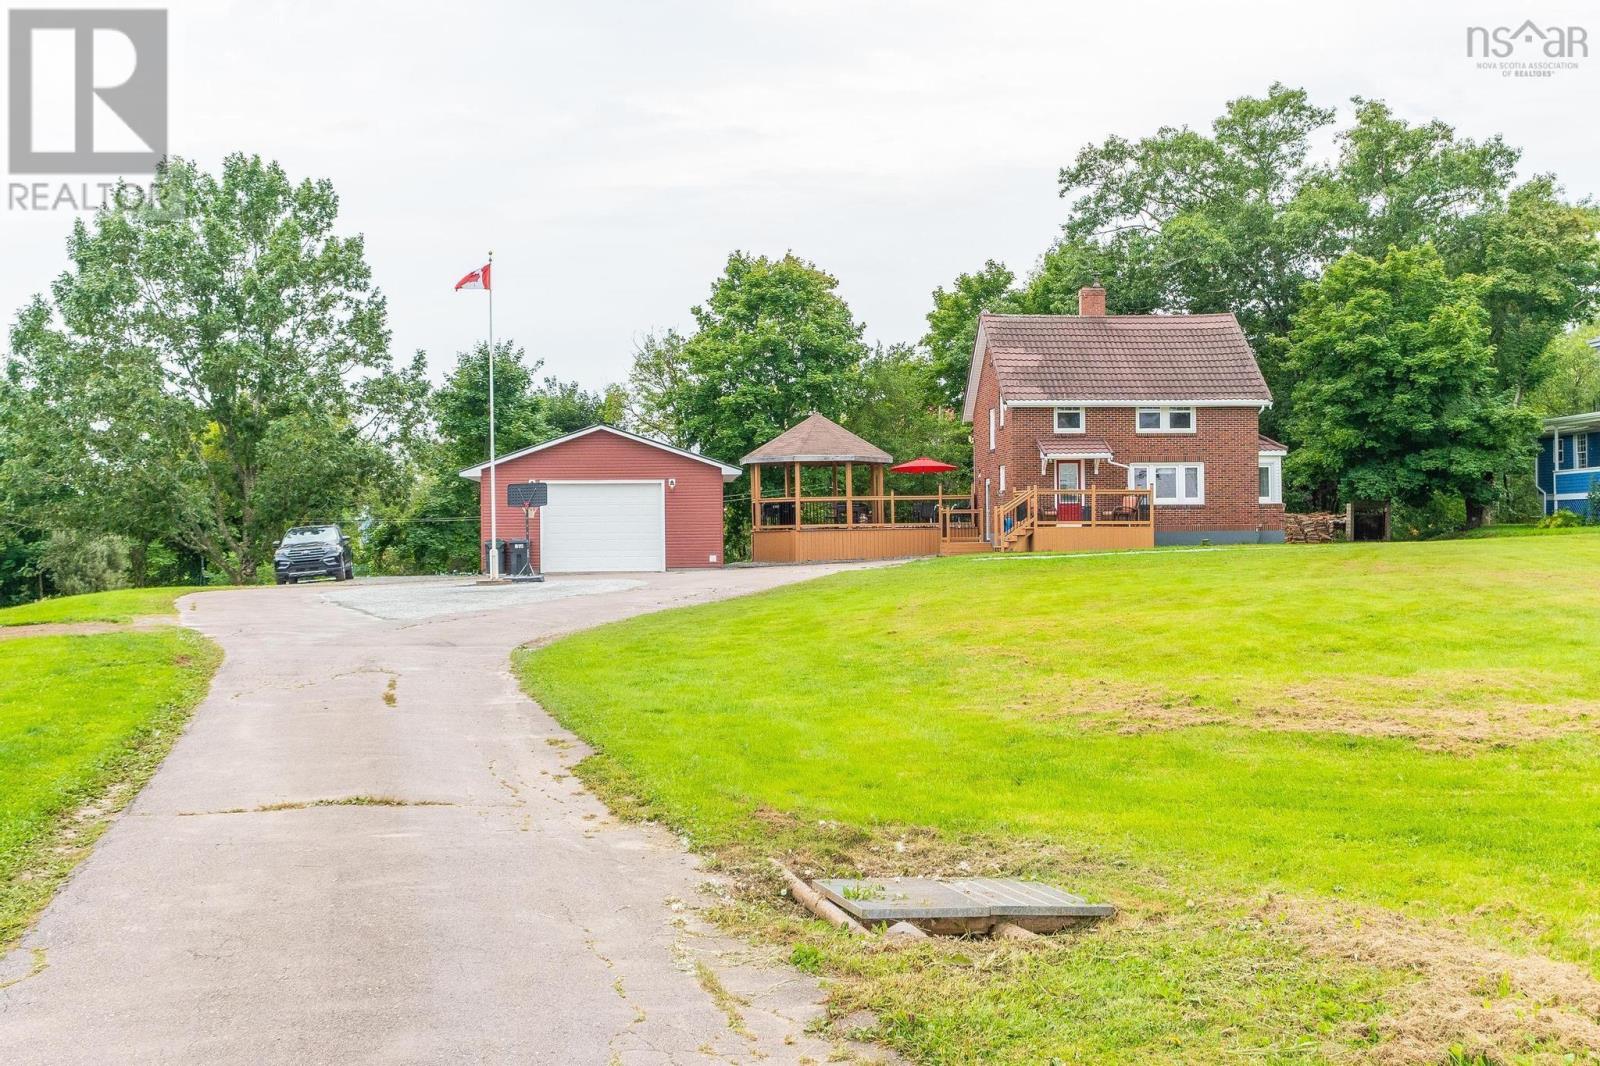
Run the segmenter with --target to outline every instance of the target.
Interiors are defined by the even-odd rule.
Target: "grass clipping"
[[[1384,1063],[1436,1063],[1449,1054],[1457,1059],[1499,1061],[1512,1057],[1585,1051],[1593,1058],[1600,1054],[1600,983],[1583,967],[1538,956],[1519,955],[1480,945],[1460,935],[1386,911],[1315,903],[1300,899],[1274,898],[1261,905],[1256,914],[1266,927],[1290,931],[1320,955],[1410,973],[1416,978],[1393,996],[1396,1009],[1378,1022],[1383,1041],[1373,1049],[1374,1060]]]

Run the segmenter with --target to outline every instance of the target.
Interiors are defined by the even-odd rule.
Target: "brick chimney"
[[[1080,289],[1078,315],[1104,317],[1106,313],[1106,292],[1097,278],[1091,286]]]

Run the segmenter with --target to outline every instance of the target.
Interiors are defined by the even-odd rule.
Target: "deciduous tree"
[[[1536,416],[1513,405],[1496,373],[1487,315],[1480,302],[1476,278],[1449,278],[1442,260],[1430,244],[1416,249],[1393,249],[1381,260],[1353,252],[1335,263],[1307,293],[1290,335],[1286,366],[1296,377],[1292,430],[1301,445],[1289,455],[1289,474],[1303,486],[1334,486],[1342,499],[1394,500],[1420,506],[1436,493],[1457,494],[1466,501],[1470,521],[1495,495],[1494,474],[1528,460],[1539,428]]]
[[[286,525],[348,516],[374,490],[393,438],[416,417],[423,370],[420,360],[398,370],[391,359],[384,297],[373,287],[361,237],[337,233],[338,199],[328,181],[292,181],[279,165],[233,154],[214,176],[181,159],[164,166],[155,181],[162,210],[109,210],[76,225],[69,243],[70,268],[22,314],[11,336],[18,377],[58,447],[38,458],[80,505],[100,507],[109,530],[140,539],[161,528],[238,581],[251,581]],[[124,518],[140,528],[117,529]]]
[[[705,303],[693,309],[698,329],[683,347],[686,372],[679,405],[683,438],[709,455],[730,463],[815,411],[837,420],[852,402],[867,349],[862,340],[863,327],[837,292],[837,279],[791,253],[776,260],[735,251],[729,258],[723,275],[716,280]]]

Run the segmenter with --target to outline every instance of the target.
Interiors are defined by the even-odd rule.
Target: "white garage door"
[[[611,482],[561,483],[549,483],[548,505],[541,510],[541,562],[544,572],[660,571],[665,569],[664,487],[660,482],[639,483]]]

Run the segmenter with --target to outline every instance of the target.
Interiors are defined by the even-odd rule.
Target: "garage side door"
[[[541,512],[541,566],[545,572],[660,571],[665,569],[664,489],[661,483],[596,482],[592,483],[550,483],[548,504]]]

